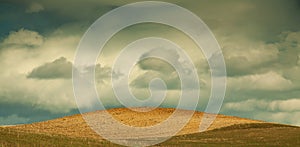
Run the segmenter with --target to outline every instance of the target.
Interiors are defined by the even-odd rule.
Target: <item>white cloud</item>
[[[76,35],[63,35],[55,33],[51,34],[44,38],[36,32],[23,29],[16,32],[13,32],[3,41],[0,56],[0,65],[3,70],[0,73],[0,102],[19,103],[32,106],[33,109],[50,111],[52,113],[64,113],[69,112],[75,108],[76,106],[72,88],[72,81],[69,79],[51,79],[47,80],[31,79],[25,77],[35,68],[41,65],[41,64],[51,62],[60,57],[64,57],[65,60],[72,61],[76,47],[80,38]],[[35,46],[35,48],[29,51],[30,46]]]
[[[234,98],[240,95],[247,97],[249,93],[259,95],[264,98],[261,101],[251,100],[240,103],[230,103],[226,106],[234,109],[246,111],[252,110],[256,113],[260,113],[257,109],[265,111],[288,111],[285,113],[281,113],[270,115],[275,120],[285,119],[284,115],[289,115],[288,119],[292,118],[293,114],[287,114],[291,111],[298,111],[297,104],[299,104],[297,99],[274,101],[270,102],[266,101],[267,97],[258,92],[275,96],[272,92],[282,92],[285,97],[280,97],[284,99],[288,97],[286,93],[294,87],[295,81],[299,79],[300,68],[294,67],[291,73],[286,77],[290,64],[281,64],[284,63],[300,63],[299,54],[296,49],[289,47],[293,46],[299,49],[299,32],[291,32],[282,38],[280,44],[266,44],[264,39],[271,41],[274,36],[282,30],[282,26],[286,29],[291,24],[293,26],[299,24],[294,19],[298,11],[292,11],[284,9],[280,9],[280,14],[267,13],[282,7],[283,3],[274,2],[274,7],[265,8],[270,2],[255,3],[243,2],[223,2],[223,4],[212,2],[203,1],[203,5],[195,7],[194,3],[184,3],[176,1],[181,5],[184,6],[196,13],[204,20],[216,35],[218,40],[223,49],[228,67],[232,75],[238,76],[228,78],[228,93]],[[47,81],[34,79],[26,79],[26,75],[34,68],[40,65],[54,60],[60,57],[66,57],[67,61],[72,61],[76,47],[79,41],[82,29],[89,26],[76,25],[76,27],[65,26],[60,34],[52,34],[44,37],[38,33],[33,31],[23,29],[11,33],[2,43],[7,50],[1,51],[0,58],[0,66],[3,70],[0,73],[0,96],[10,94],[10,96],[4,99],[8,101],[27,102],[37,107],[55,112],[66,112],[75,107],[74,100],[72,93],[72,84],[70,80],[60,79],[52,79]],[[116,7],[128,2],[124,1],[93,1],[77,3],[71,0],[58,2],[42,0],[35,4],[33,0],[30,0],[26,3],[30,4],[26,11],[29,13],[39,12],[44,10],[44,6],[47,7],[47,11],[59,16],[87,22]],[[139,34],[153,35],[149,32],[151,32],[165,35],[175,42],[187,49],[198,68],[207,66],[205,60],[200,55],[201,50],[195,47],[192,42],[166,31],[158,29],[141,29],[146,31]],[[107,102],[112,104],[112,92],[108,90],[110,87],[101,83],[104,92],[100,93],[102,97],[107,97]],[[108,51],[116,53],[118,48],[116,44],[121,44],[125,42],[116,40]],[[110,62],[116,59],[106,55],[101,60],[101,62],[106,59]],[[140,33],[130,32],[122,36],[125,38],[132,34],[135,36]],[[219,13],[214,13],[210,6],[214,6],[219,10]],[[274,67],[273,63],[289,67],[283,68]],[[28,51],[28,46],[35,46],[37,49]],[[205,73],[206,68],[200,68],[199,73]],[[79,12],[77,8],[83,8],[85,13]],[[204,97],[208,97],[210,91],[205,89],[204,93],[209,93]],[[278,47],[282,47],[286,51],[280,52]],[[225,37],[229,40],[221,40],[219,36]],[[73,3],[71,7],[66,7],[69,3]],[[294,116],[299,116],[299,114],[293,112]],[[257,18],[257,14],[264,16]],[[262,115],[261,119],[269,115]],[[238,93],[229,93],[234,90]],[[97,15],[90,15],[95,13],[97,9]],[[140,92],[140,95],[145,94],[145,92]],[[65,32],[67,27],[69,32]],[[205,81],[210,79],[205,77]],[[267,18],[262,21],[261,18]],[[208,80],[207,85],[211,83]],[[293,61],[297,57],[296,62]],[[292,62],[284,62],[289,60]],[[171,92],[179,92],[174,90]]]
[[[0,102],[18,103],[27,105],[32,106],[33,109],[45,110],[54,113],[65,113],[69,112],[76,107],[75,101],[72,88],[72,80],[65,80],[61,79],[57,80],[43,80],[27,79],[25,75],[20,75],[16,74],[11,76],[5,76],[1,75],[0,83],[2,83],[0,86],[0,98],[1,96]]]
[[[296,111],[300,111],[300,98],[296,99],[282,100],[273,101],[269,104],[269,108],[273,111],[282,111],[289,112]]]
[[[226,103],[224,104],[224,108],[229,111],[235,111],[240,113],[238,114],[249,114],[253,113],[251,118],[255,119],[264,120],[274,122],[291,124],[300,126],[300,120],[299,122],[300,112],[300,98],[290,98],[292,99],[282,100],[270,100],[272,101],[254,99],[250,99],[245,101],[237,102],[232,102]]]
[[[229,109],[237,111],[252,111],[260,109],[260,110],[264,110],[278,112],[293,112],[300,111],[300,98],[292,98],[294,99],[282,100],[278,100],[268,101],[264,100],[250,99],[245,101],[237,102],[230,102],[225,104],[224,107],[227,109]]]
[[[269,72],[261,74],[248,75],[239,77],[229,77],[227,83],[228,83],[228,87],[233,90],[268,90],[266,91],[273,90],[287,90],[293,88],[293,84],[291,80],[286,79],[281,75],[273,71],[269,71]]]
[[[39,46],[43,44],[44,40],[43,36],[42,36],[37,32],[25,29],[21,29],[17,31],[11,31],[7,38],[6,37],[2,43],[4,45],[12,45],[29,46]]]
[[[248,100],[240,102],[234,102],[226,103],[224,106],[224,108],[231,110],[238,111],[248,112],[256,110],[257,108],[262,109],[260,108],[265,108],[268,104],[264,101],[254,100],[256,99],[251,99],[249,100]]]
[[[245,41],[241,40],[238,42],[231,42],[227,44],[225,44],[224,49],[224,53],[227,59],[229,60],[233,58],[244,57],[246,61],[247,60],[249,64],[255,65],[260,64],[271,61],[277,59],[278,54],[278,50],[276,46],[273,44],[266,44],[263,42],[257,42]]]
[[[277,46],[274,44],[267,44],[263,42],[256,42],[248,40],[244,38],[239,38],[238,41],[233,41],[232,39],[226,40],[225,41],[222,48],[226,64],[228,76],[238,76],[251,74],[256,73],[260,73],[262,68],[265,68],[265,65],[270,65],[275,61],[278,59],[279,52]],[[231,36],[227,37],[230,38]]]

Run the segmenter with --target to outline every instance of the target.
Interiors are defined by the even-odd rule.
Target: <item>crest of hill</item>
[[[19,130],[17,131],[42,134],[63,135],[74,137],[84,138],[103,139],[90,128],[83,118],[81,114],[69,116],[65,117],[47,121],[30,124],[13,126],[8,128]],[[116,108],[107,110],[116,120],[120,121],[124,124],[137,127],[141,127],[152,126],[161,122],[167,119],[175,110],[174,108],[157,108],[151,111],[147,112],[138,112],[125,108]],[[207,131],[240,124],[263,123],[265,122],[254,120],[230,116],[221,115],[217,115],[216,119],[208,129]],[[203,117],[204,112],[198,112],[196,111],[188,123],[177,135],[193,134],[199,132],[199,126]],[[85,116],[91,116],[97,114],[106,113],[102,110],[99,111],[86,113]],[[134,108],[139,111],[144,111],[150,108]],[[99,118],[100,123],[104,122],[105,120]],[[178,123],[180,123],[181,119],[177,119]],[[178,110],[181,111],[191,111],[189,110]]]

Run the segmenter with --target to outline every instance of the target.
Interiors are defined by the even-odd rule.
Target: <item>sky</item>
[[[202,19],[212,31],[218,41],[225,59],[227,74],[227,85],[225,98],[220,113],[222,114],[300,126],[300,0],[225,0],[170,0],[164,2],[171,2],[189,10]],[[46,120],[73,114],[79,113],[73,92],[72,79],[72,68],[77,47],[81,38],[93,22],[106,13],[125,4],[138,1],[102,0],[62,0],[58,1],[40,0],[0,0],[0,125],[7,125],[29,123]],[[96,68],[96,84],[99,96],[107,108],[121,107],[112,90],[111,75],[113,63],[124,47],[134,41],[142,38],[155,36],[164,38],[176,43],[184,49],[192,60],[197,69],[201,89],[199,102],[197,110],[204,111],[210,94],[211,82],[210,70],[205,57],[197,45],[187,36],[175,28],[161,24],[145,23],[127,27],[116,34],[108,41],[98,58]],[[165,81],[167,89],[166,98],[160,107],[176,107],[180,93],[180,81],[178,75],[171,65],[161,60],[148,58],[137,63],[130,74],[129,81],[130,90],[139,99],[145,99],[150,96],[149,83],[153,78],[160,78]],[[156,48],[143,55],[164,55],[173,60],[178,60],[178,52],[169,50],[165,48]],[[124,73],[113,73],[117,76]],[[145,106],[151,106],[154,104],[150,103]],[[186,108],[190,108],[187,103]]]

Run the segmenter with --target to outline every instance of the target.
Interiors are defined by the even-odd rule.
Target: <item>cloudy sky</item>
[[[214,34],[220,45],[225,59],[227,71],[227,86],[225,99],[220,113],[230,115],[275,122],[300,125],[300,0],[228,0],[224,1],[218,0],[171,0],[165,2],[171,2],[187,9],[199,16],[208,26]],[[67,115],[78,113],[77,107],[73,93],[72,82],[72,67],[77,46],[84,33],[95,20],[111,10],[128,3],[128,1],[92,0],[81,1],[77,0],[62,0],[58,1],[40,0],[0,0],[0,125],[27,123],[50,119]],[[152,36],[165,38],[178,44],[185,50],[196,66],[201,88],[200,99],[197,109],[203,112],[210,94],[210,71],[206,60],[201,51],[190,38],[174,28],[159,24],[148,23],[131,26],[122,30],[113,36],[105,46],[96,63],[96,83],[100,98],[107,108],[120,107],[120,103],[115,98],[111,85],[111,69],[116,58],[124,47],[135,40]],[[158,59],[149,58],[141,61],[133,69],[129,78],[130,89],[137,98],[144,99],[150,96],[148,88],[149,82],[154,78],[160,78],[165,80],[167,89],[166,98],[161,107],[176,107],[180,93],[180,79],[170,64]],[[178,52],[163,48],[155,48],[144,55],[165,55],[172,60],[178,60]],[[113,76],[123,76],[122,72],[114,72]],[[150,102],[147,106],[153,106]]]

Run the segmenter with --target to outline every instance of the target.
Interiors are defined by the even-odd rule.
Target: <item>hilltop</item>
[[[265,143],[265,145],[280,145],[288,143],[293,144],[294,141],[299,146],[300,131],[299,127],[278,124],[274,124],[261,121],[222,115],[218,115],[216,119],[207,131],[199,133],[199,126],[204,113],[202,112],[195,112],[192,118],[189,122],[175,137],[159,145],[194,144],[216,145],[223,144],[234,145],[238,143],[240,145],[264,145],[258,143]],[[10,145],[48,145],[63,146],[72,144],[76,146],[103,145],[114,145],[103,139],[89,127],[80,114],[74,115],[47,121],[30,124],[4,127],[0,127],[0,144],[9,146]],[[149,112],[136,112],[126,108],[118,108],[107,110],[111,115],[118,120],[127,125],[139,127],[151,126],[163,121],[173,113],[175,109],[169,108],[158,108]],[[91,117],[94,115],[104,113],[104,111],[97,111],[84,114],[86,116]],[[106,120],[100,119],[99,118],[100,124]],[[184,112],[189,110],[179,110]],[[136,108],[139,109],[148,109],[146,108]],[[178,119],[179,123],[182,119]]]

